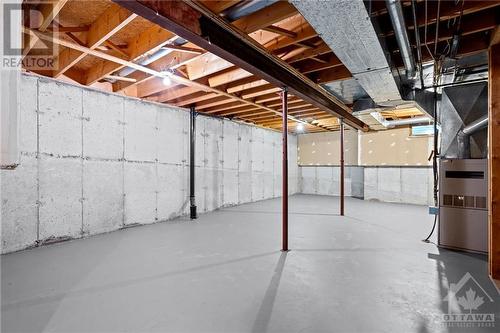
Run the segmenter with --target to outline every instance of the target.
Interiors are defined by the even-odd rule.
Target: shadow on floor
[[[271,318],[272,312],[283,272],[287,255],[287,252],[282,252],[280,256],[275,270],[272,278],[264,296],[263,300],[258,312],[252,328],[252,333],[266,333]]]
[[[446,314],[493,314],[493,320],[500,320],[500,297],[493,283],[489,278],[488,271],[488,259],[486,255],[476,254],[459,251],[454,251],[441,248],[438,248],[439,254],[429,253],[427,258],[435,260],[438,273],[438,287],[440,291],[441,299],[440,306],[443,316],[444,325],[449,332],[498,332],[496,327],[487,327],[494,323],[472,322],[468,321],[464,322],[446,322]],[[463,326],[464,323],[470,326]]]

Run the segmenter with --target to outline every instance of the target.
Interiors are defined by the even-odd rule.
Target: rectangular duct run
[[[307,1],[299,0],[291,0],[293,4],[333,51],[342,62],[349,70],[353,76],[375,102],[382,105],[401,100],[401,96],[378,38],[363,1],[359,0],[341,0],[331,1],[311,0]]]

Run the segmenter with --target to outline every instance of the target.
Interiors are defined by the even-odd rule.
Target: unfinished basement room
[[[79,0],[1,0],[1,90],[0,194],[1,332],[266,333],[409,333],[500,332],[500,0]]]

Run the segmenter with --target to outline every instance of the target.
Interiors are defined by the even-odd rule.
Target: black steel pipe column
[[[340,215],[344,217],[344,123],[343,119],[339,119],[340,125]]]
[[[193,105],[190,109],[190,219],[197,219],[197,209],[195,197],[195,157],[196,135],[196,111]]]
[[[287,88],[283,88],[282,93],[282,145],[283,143],[282,152],[283,152],[282,159],[282,251],[288,251],[288,148],[287,144],[288,126],[288,106],[287,101],[288,93]]]

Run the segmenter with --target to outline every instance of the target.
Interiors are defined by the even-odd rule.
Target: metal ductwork
[[[267,7],[279,1],[277,0],[252,0],[248,1],[243,1],[227,9],[220,14],[231,22],[237,20],[242,17],[249,15],[257,11]]]
[[[393,120],[387,120],[378,112],[371,112],[370,115],[377,120],[380,124],[386,128],[393,128],[397,126],[399,126],[419,124],[428,123],[426,124],[432,123],[432,119],[431,119],[427,116],[421,116],[403,119]]]
[[[173,51],[175,51],[173,49],[163,48],[162,48],[152,54],[141,57],[137,62],[139,64],[143,66],[146,66],[159,59],[167,55]],[[116,73],[115,75],[122,76],[127,76],[136,71],[136,70],[130,67],[125,67]]]
[[[482,117],[474,121],[470,124],[465,127],[460,131],[459,131],[457,135],[458,153],[458,158],[463,159],[469,159],[471,156],[470,143],[470,139],[471,135],[480,130],[484,128],[488,125],[488,116],[487,114]]]
[[[405,20],[403,14],[402,6],[400,0],[386,0],[386,4],[387,8],[394,30],[395,35],[399,48],[402,59],[406,70],[406,74],[407,78],[412,79],[415,77],[416,71],[415,63],[409,40],[406,28]]]
[[[385,55],[364,3],[360,0],[337,0],[333,1],[311,0],[306,1],[300,0],[290,0],[294,5],[337,56],[348,69],[356,80],[373,100],[378,104],[382,105],[401,100],[401,96]]]
[[[440,157],[446,159],[483,158],[487,158],[487,131],[484,129],[488,122],[488,88],[486,82],[447,87],[443,89],[442,98],[439,109],[439,115],[441,127],[441,152]]]

